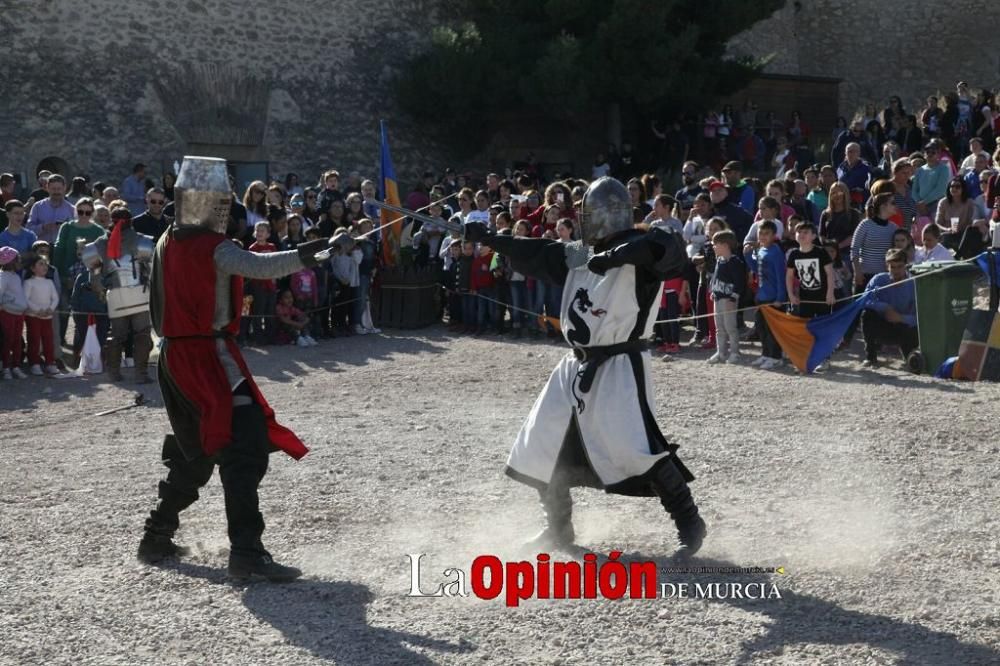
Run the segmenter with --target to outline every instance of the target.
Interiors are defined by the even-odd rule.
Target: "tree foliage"
[[[449,0],[444,11],[456,20],[433,31],[428,49],[407,64],[398,82],[398,97],[404,109],[427,124],[475,142],[481,139],[492,110],[499,108],[538,112],[568,121],[617,102],[627,111],[654,117],[668,111],[699,110],[746,85],[764,63],[724,57],[727,41],[784,6],[785,0],[757,0],[751,3],[723,0]]]

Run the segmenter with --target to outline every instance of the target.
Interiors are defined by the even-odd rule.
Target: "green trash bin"
[[[910,370],[917,373],[926,372],[933,375],[947,358],[957,355],[973,303],[973,288],[975,280],[983,274],[975,263],[949,261],[923,263],[911,266],[910,273],[915,276],[926,275],[915,280],[916,310],[919,340],[919,353],[913,353],[906,363]]]

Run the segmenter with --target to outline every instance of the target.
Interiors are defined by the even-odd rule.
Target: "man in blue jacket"
[[[906,268],[906,255],[903,250],[893,249],[886,254],[887,272],[877,274],[869,282],[866,290],[872,293],[862,315],[862,322],[866,352],[865,367],[878,367],[877,353],[883,343],[898,345],[904,358],[918,346],[918,331],[917,327],[914,283],[907,280],[909,274]]]

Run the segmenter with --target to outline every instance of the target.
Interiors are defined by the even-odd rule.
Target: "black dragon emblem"
[[[593,316],[600,317],[606,314],[606,310],[593,308],[593,304],[586,288],[579,288],[576,292],[568,310],[568,317],[573,326],[567,335],[568,341],[575,346],[587,346],[591,339],[591,331],[585,320],[578,314],[577,310],[581,313],[589,313]]]

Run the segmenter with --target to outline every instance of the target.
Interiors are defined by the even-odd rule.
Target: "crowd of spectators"
[[[709,362],[739,362],[741,340],[758,339],[763,350],[755,365],[770,369],[782,364],[782,352],[759,312],[751,329],[744,320],[754,305],[783,308],[805,317],[822,316],[873,284],[882,288],[842,342],[845,349],[862,324],[866,364],[875,364],[882,343],[896,344],[904,353],[916,345],[913,289],[905,268],[914,262],[973,257],[991,244],[991,223],[997,220],[998,173],[992,96],[985,91],[975,96],[961,82],[939,107],[935,96],[919,114],[908,114],[895,96],[881,113],[871,106],[833,135],[829,160],[816,161],[809,127],[796,112],[785,125],[769,114],[762,134],[756,108],[748,101],[738,113],[728,106],[704,116],[700,163],[687,158],[693,154],[679,122],[650,128],[661,144],[652,163],[642,163],[628,143],[598,155],[585,177],[554,173],[547,177],[532,158],[518,168],[477,178],[448,169],[424,173],[405,197],[404,206],[442,220],[441,226],[409,218],[402,221],[399,263],[440,273],[442,318],[454,333],[557,339],[562,288],[517,272],[504,257],[447,231],[446,222],[485,222],[499,233],[572,242],[582,197],[589,181],[609,174],[627,183],[637,226],[667,228],[682,236],[690,258],[684,274],[665,283],[655,331],[660,353],[681,352],[681,318],[692,314],[690,346],[716,350]],[[166,172],[156,184],[139,163],[118,187],[41,171],[34,191],[20,193],[12,175],[0,174],[0,330],[4,378],[22,376],[21,349],[27,347],[29,373],[58,375],[78,361],[88,320],[95,317],[100,339],[107,337],[106,309],[79,257],[83,246],[109,231],[112,206],[128,206],[136,231],[158,239],[172,223],[175,175]],[[294,172],[269,183],[256,181],[233,195],[226,235],[254,253],[290,250],[308,238],[336,238],[330,260],[281,280],[247,280],[239,340],[241,344],[313,346],[323,339],[378,333],[370,304],[378,293],[381,256],[377,185],[354,171],[344,178],[332,168],[307,187]],[[72,364],[62,358],[63,344],[75,355]]]

